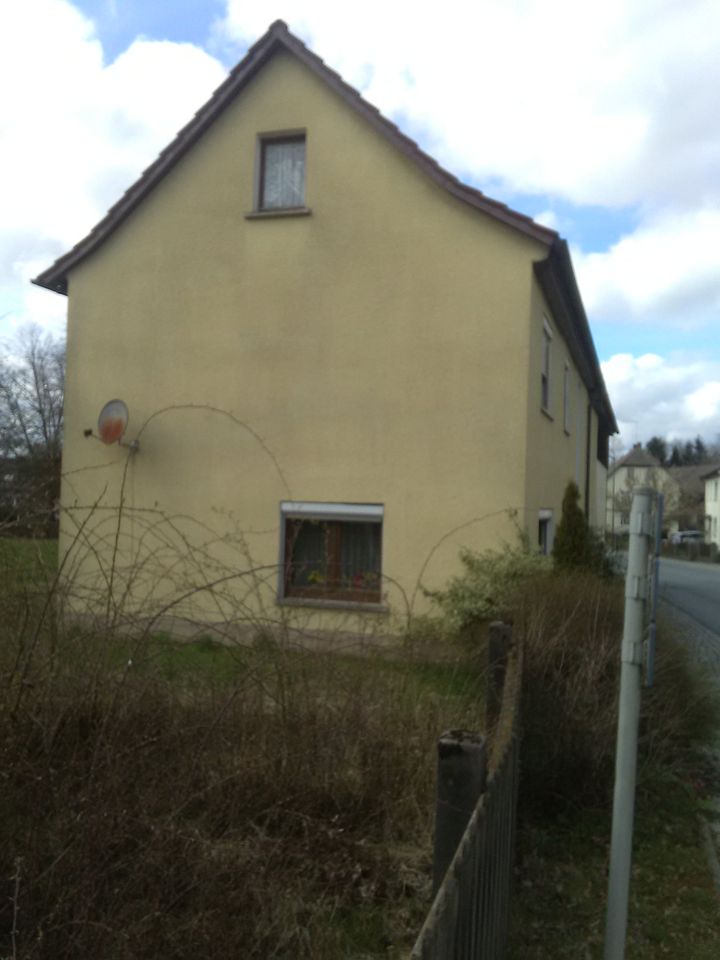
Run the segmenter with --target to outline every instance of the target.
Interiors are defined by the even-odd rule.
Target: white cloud
[[[720,433],[720,362],[700,357],[677,355],[668,359],[654,354],[635,356],[628,354],[617,354],[602,364],[602,369],[621,429],[621,437],[624,447],[638,441],[646,442],[653,434],[672,440],[687,439],[699,434],[713,443]]]
[[[578,203],[615,204],[666,203],[669,195],[684,206],[720,200],[720,183],[716,174],[720,150],[720,116],[715,106],[720,82],[720,5],[714,0],[687,0],[683,4],[653,0],[610,0],[592,5],[571,0],[525,0],[511,5],[504,0],[457,0],[443,8],[416,0],[370,1],[356,8],[323,0],[227,0],[227,15],[221,28],[224,35],[246,43],[257,38],[275,17],[285,17],[292,28],[383,111],[397,113],[431,135],[437,157],[465,175],[498,177],[514,190],[548,192]]]
[[[664,322],[688,329],[718,322],[720,307],[720,205],[714,209],[704,209],[671,215],[666,212],[650,218],[632,234],[624,237],[605,252],[585,255],[575,250],[573,256],[584,301],[594,319],[653,323]]]
[[[28,278],[82,238],[192,115],[226,75],[222,65],[197,46],[138,40],[110,66],[103,63],[102,49],[91,22],[65,0],[20,0],[4,5],[0,33],[0,84],[5,92],[0,109],[0,146],[3,158],[3,176],[0,180],[0,255],[0,285],[7,322],[15,324],[32,320],[60,328],[65,304],[57,297],[58,305],[50,308],[48,299],[30,288]]]

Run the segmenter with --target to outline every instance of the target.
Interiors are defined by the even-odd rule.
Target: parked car
[[[700,543],[704,541],[704,534],[697,530],[687,530],[683,531],[677,531],[671,534],[670,542],[675,545],[679,545],[683,543],[691,542]]]

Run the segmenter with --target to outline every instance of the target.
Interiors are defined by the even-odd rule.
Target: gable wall
[[[528,338],[533,261],[543,254],[542,247],[453,199],[414,167],[300,64],[285,54],[275,57],[192,150],[106,243],[70,275],[64,505],[93,502],[103,482],[115,497],[125,452],[81,437],[105,401],[119,395],[131,407],[130,439],[150,416],[125,486],[128,504],[192,516],[206,525],[232,525],[245,532],[252,556],[270,567],[278,557],[278,503],[282,499],[384,503],[385,511],[384,570],[410,592],[430,551],[453,527],[463,527],[433,552],[424,580],[436,586],[455,568],[459,545],[482,546],[515,537],[504,510],[525,504]],[[243,215],[252,208],[256,133],[299,128],[307,129],[307,217],[249,220]],[[153,417],[160,409],[183,404],[207,404],[225,413],[174,409]]]

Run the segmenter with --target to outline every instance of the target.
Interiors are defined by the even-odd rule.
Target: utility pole
[[[631,507],[628,564],[626,576],[624,627],[622,644],[620,689],[612,830],[604,960],[624,960],[630,883],[637,760],[637,748],[642,675],[643,643],[649,594],[648,558],[650,541],[654,531],[652,520],[653,492],[648,488],[639,488],[634,494]]]

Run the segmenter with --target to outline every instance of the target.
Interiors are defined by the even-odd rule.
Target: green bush
[[[549,570],[550,562],[548,558],[521,546],[508,547],[500,551],[489,550],[479,553],[468,550],[461,551],[460,558],[464,568],[462,573],[451,578],[446,589],[438,591],[427,591],[427,595],[436,602],[450,628],[459,631],[478,620],[511,619],[518,587],[539,573]]]
[[[556,532],[553,548],[553,556],[556,566],[560,569],[569,569],[580,568],[602,573],[609,573],[605,560],[604,546],[600,537],[590,528],[585,515],[580,506],[580,492],[574,481],[567,484],[563,498],[561,519]]]

